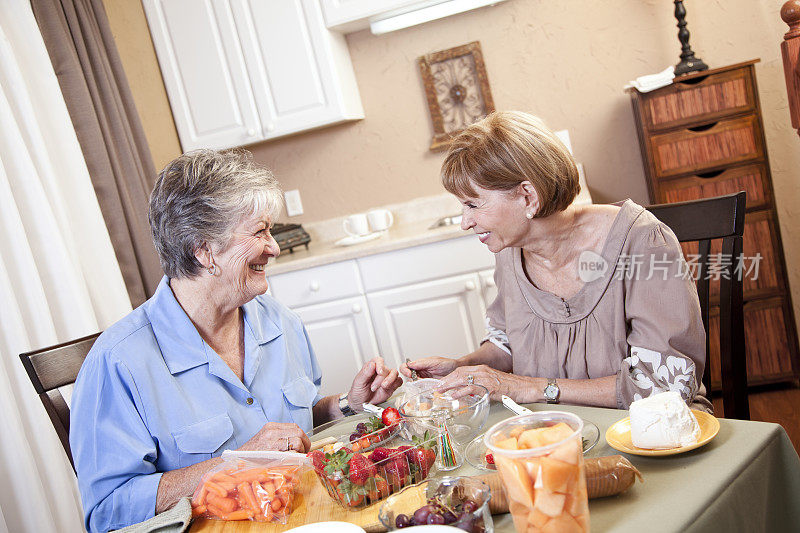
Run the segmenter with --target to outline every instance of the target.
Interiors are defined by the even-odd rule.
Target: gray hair
[[[172,161],[160,172],[150,196],[149,219],[154,243],[163,270],[169,278],[195,277],[203,267],[195,256],[195,252],[205,244],[224,249],[229,244],[233,228],[246,217],[266,209],[272,222],[279,215],[283,206],[282,192],[271,171],[254,163],[250,153],[243,150],[221,151],[204,149],[185,153]]]

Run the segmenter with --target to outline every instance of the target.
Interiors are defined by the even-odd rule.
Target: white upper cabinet
[[[344,37],[327,29],[317,0],[286,0],[265,2],[260,0],[142,0],[183,149],[234,147],[364,117],[353,70]]]
[[[386,12],[420,3],[420,0],[320,0],[324,14],[325,20],[328,27],[347,31],[353,31],[367,27],[369,18]]]

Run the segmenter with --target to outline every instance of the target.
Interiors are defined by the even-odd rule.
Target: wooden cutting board
[[[285,525],[277,523],[267,524],[245,520],[228,522],[219,520],[201,519],[195,520],[190,529],[190,533],[247,533],[255,531],[262,533],[278,533],[309,523],[329,521],[341,521],[356,524],[370,533],[377,533],[387,531],[377,518],[382,501],[357,511],[350,511],[343,508],[330,497],[314,472],[310,470],[303,475],[301,486],[309,488],[307,492],[296,496],[294,509]],[[478,478],[489,484],[492,494],[490,509],[493,513],[508,511],[508,506],[498,474],[488,474]],[[402,492],[402,497],[407,500],[408,508],[414,510],[426,503],[425,492],[427,481]]]

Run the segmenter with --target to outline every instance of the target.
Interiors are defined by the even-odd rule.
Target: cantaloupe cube
[[[579,470],[577,465],[570,464],[548,457],[541,457],[540,462],[542,473],[542,479],[543,487],[551,492],[567,493],[571,491],[576,482]]]
[[[543,489],[541,490],[535,490],[534,509],[538,509],[543,513],[549,516],[554,517],[563,513],[566,495],[558,493],[554,493]]]
[[[512,515],[512,517],[516,531],[525,531],[528,525],[530,509],[524,505],[509,499],[509,510]]]
[[[537,478],[538,478],[540,470],[539,461],[539,457],[533,457],[529,458],[519,459],[525,466],[527,472],[532,482],[534,487],[536,487]]]
[[[529,429],[522,432],[518,438],[518,444],[519,448],[535,448],[546,445],[541,438],[542,431],[546,428],[537,428],[535,429]]]
[[[533,484],[531,478],[528,476],[527,471],[523,464],[514,460],[498,456],[495,459],[495,463],[508,496],[510,500],[513,500],[530,508],[533,507]]]
[[[559,516],[552,518],[543,526],[542,531],[544,533],[581,533],[585,530],[578,521],[568,514],[563,514]]]
[[[582,446],[579,438],[578,437],[568,440],[554,449],[549,455],[551,458],[571,464],[577,465],[582,454]]]
[[[507,449],[512,450],[518,450],[518,440],[512,437],[507,439],[503,439],[495,442],[494,445],[499,448]]]
[[[534,508],[528,516],[528,523],[532,526],[536,528],[542,528],[551,518],[551,517],[543,513],[538,509]]]
[[[541,433],[539,437],[544,446],[562,441],[574,433],[574,430],[569,426],[562,422],[560,422],[554,425],[545,428],[541,428]]]
[[[565,502],[565,510],[574,517],[579,517],[585,514],[588,514],[588,501],[585,490],[579,490],[571,494],[567,495]]]
[[[518,438],[520,434],[524,431],[524,426],[515,426],[514,429],[513,427],[509,433],[510,438],[511,437]]]

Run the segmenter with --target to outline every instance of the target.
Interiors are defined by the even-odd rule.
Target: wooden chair
[[[743,287],[741,270],[737,273],[736,268],[742,253],[742,246],[746,200],[746,192],[741,192],[731,195],[685,202],[656,205],[646,208],[672,229],[680,242],[697,241],[700,267],[697,286],[706,338],[707,362],[702,380],[709,395],[711,391],[709,337],[709,304],[710,297],[708,273],[710,245],[712,239],[722,239],[722,258],[732,258],[719,264],[720,276],[719,309],[720,315],[719,340],[723,406],[725,418],[750,419],[748,395],[743,308]]]
[[[83,362],[89,351],[100,333],[98,333],[68,342],[26,353],[20,354],[21,361],[53,424],[74,470],[74,465],[69,442],[69,421],[70,415],[69,408],[58,388],[74,383]]]

